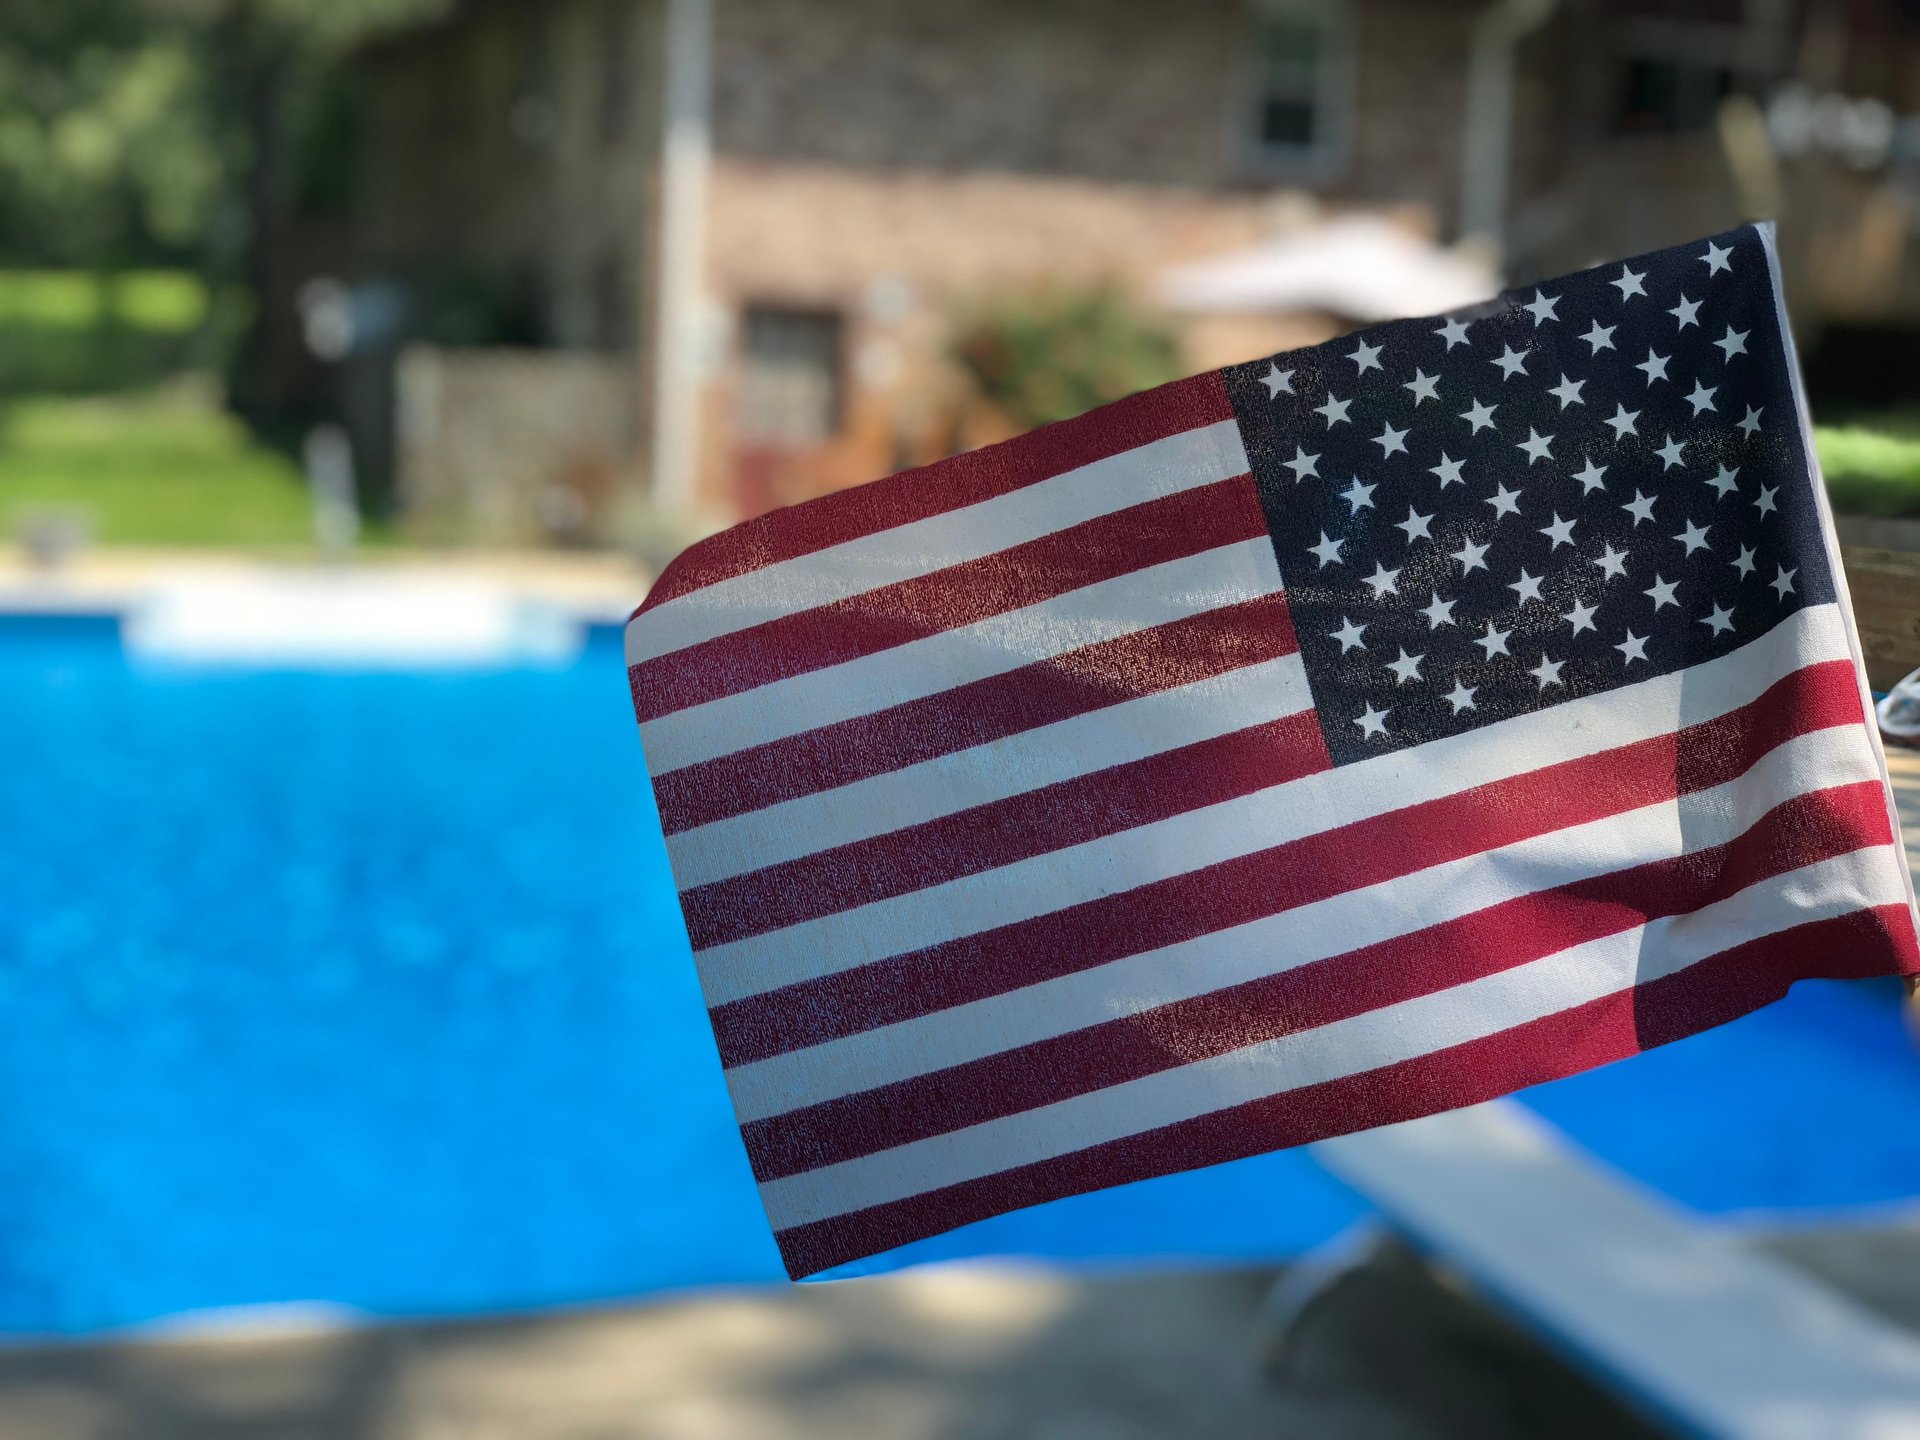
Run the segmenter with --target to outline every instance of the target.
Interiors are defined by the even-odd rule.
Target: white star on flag
[[[1549,392],[1557,397],[1563,410],[1571,405],[1582,403],[1581,392],[1585,384],[1585,380],[1571,380],[1563,372],[1560,384],[1549,388]]]
[[[1689,557],[1698,550],[1709,548],[1706,542],[1707,528],[1698,526],[1691,521],[1688,521],[1681,534],[1674,538],[1685,547],[1685,554]]]
[[[1365,582],[1374,589],[1376,599],[1396,592],[1399,573],[1399,568],[1390,569],[1379,562],[1373,575],[1366,578]]]

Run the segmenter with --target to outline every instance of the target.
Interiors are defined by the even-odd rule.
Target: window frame
[[[1241,79],[1234,94],[1232,133],[1241,168],[1253,178],[1275,180],[1327,180],[1341,173],[1349,163],[1354,129],[1359,16],[1351,0],[1247,0],[1244,29],[1249,39]],[[1320,30],[1323,52],[1312,100],[1316,134],[1305,144],[1270,141],[1263,136],[1265,106],[1275,93],[1268,85],[1261,29],[1274,19],[1304,22]]]
[[[731,425],[737,441],[747,448],[798,453],[834,443],[847,434],[849,391],[848,355],[851,336],[851,318],[845,309],[828,304],[789,301],[776,298],[755,298],[738,306],[736,360],[738,367]],[[821,371],[828,381],[826,423],[819,434],[804,438],[793,435],[780,435],[759,429],[749,419],[747,390],[752,383],[749,376],[755,362],[753,344],[754,320],[760,316],[821,323],[832,332],[831,353]]]
[[[1726,77],[1729,94],[1760,92],[1787,72],[1791,60],[1790,7],[1782,0],[1741,0],[1739,20],[1623,14],[1613,36],[1617,110],[1607,123],[1612,138],[1628,140],[1663,140],[1710,132],[1713,123],[1675,123],[1659,128],[1637,129],[1625,124],[1625,79],[1633,65],[1666,67],[1681,86],[1700,83],[1714,73]]]

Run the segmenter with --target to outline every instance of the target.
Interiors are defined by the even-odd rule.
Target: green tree
[[[341,53],[375,30],[425,19],[446,8],[448,0],[7,0],[0,7],[0,262],[104,268],[143,263],[195,263],[215,272],[246,274],[299,196],[294,161],[316,116],[327,114],[328,80]]]

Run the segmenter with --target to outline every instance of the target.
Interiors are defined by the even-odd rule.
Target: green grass
[[[1843,425],[1816,426],[1816,442],[1832,502],[1839,512],[1876,516],[1920,516],[1920,416],[1904,413],[1876,416]]]
[[[0,404],[0,522],[11,533],[28,514],[53,510],[84,515],[96,543],[194,547],[276,548],[311,544],[310,504],[299,469],[286,457],[256,443],[236,420],[220,411],[205,386],[174,386],[162,391],[115,397],[32,397]]]
[[[208,292],[198,276],[182,271],[147,270],[100,274],[82,271],[0,270],[0,326],[18,325],[83,331],[111,323],[158,334],[185,334],[200,328],[210,311]]]
[[[0,269],[0,394],[81,394],[146,389],[178,371],[220,369],[247,320],[247,303],[239,290],[211,292],[199,277],[186,271],[138,270],[103,274],[79,271]]]

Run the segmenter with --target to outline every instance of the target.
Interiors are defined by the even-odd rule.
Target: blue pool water
[[[0,632],[0,1332],[80,1331],[200,1308],[319,1299],[386,1315],[494,1311],[779,1276],[725,1099],[665,865],[613,636],[598,636],[570,668],[435,675],[315,674],[156,669],[128,663],[109,624],[8,622]],[[1920,1194],[1920,1074],[1889,998],[1868,988],[1824,986],[1715,1034],[1533,1093],[1534,1104],[1608,1158],[1705,1211],[1879,1205]],[[1359,1214],[1359,1206],[1300,1154],[1281,1154],[1063,1202],[909,1248],[907,1258],[1008,1252],[1082,1260],[1270,1258],[1314,1244]]]

